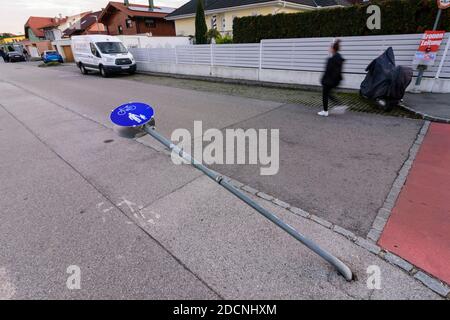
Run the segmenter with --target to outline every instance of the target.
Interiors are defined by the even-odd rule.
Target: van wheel
[[[81,65],[79,67],[82,74],[87,75],[88,73],[88,71],[83,64],[79,64]]]
[[[100,73],[103,78],[105,78],[109,77],[109,74],[108,73],[103,66],[100,66],[99,71],[100,69]]]

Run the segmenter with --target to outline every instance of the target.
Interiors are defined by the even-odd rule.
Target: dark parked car
[[[23,54],[19,52],[15,51],[11,51],[6,54],[5,61],[8,62],[13,62],[26,61],[26,60]]]

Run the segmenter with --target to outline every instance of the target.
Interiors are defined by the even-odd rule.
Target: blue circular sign
[[[137,102],[132,102],[123,105],[113,110],[110,116],[111,121],[115,124],[119,126],[126,127],[130,127],[143,126],[151,120],[154,115],[154,111],[152,107],[146,104]]]

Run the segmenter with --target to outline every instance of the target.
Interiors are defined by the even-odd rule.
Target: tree
[[[196,44],[206,44],[207,42],[207,28],[204,10],[203,1],[204,0],[197,0],[197,5],[195,23],[195,34]]]

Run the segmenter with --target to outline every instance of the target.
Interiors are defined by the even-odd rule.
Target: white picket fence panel
[[[223,44],[179,46],[175,48],[134,48],[130,49],[136,60],[145,63],[184,64],[269,69],[303,71],[322,72],[328,55],[328,49],[334,38],[297,38],[295,39],[275,39],[263,40],[259,43],[251,44]],[[344,73],[359,74],[365,74],[365,69],[370,62],[381,54],[389,47],[393,47],[397,65],[412,66],[414,54],[418,47],[422,34],[410,34],[406,35],[342,37],[342,54],[346,61],[344,67]],[[450,78],[450,50],[446,50],[449,39],[449,34],[447,34],[439,50],[436,63],[425,72],[425,77]]]

